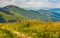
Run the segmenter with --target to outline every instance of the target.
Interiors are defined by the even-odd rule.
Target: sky
[[[9,5],[15,5],[22,8],[30,9],[34,9],[47,8],[60,8],[60,0],[0,0],[0,7],[3,7]]]

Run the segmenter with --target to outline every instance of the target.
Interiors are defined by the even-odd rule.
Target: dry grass
[[[30,36],[34,38],[60,38],[60,22],[43,22],[35,20],[25,20],[21,22],[16,21],[18,22],[12,23],[6,23],[0,24],[0,29],[3,29],[8,30],[14,32],[12,31],[16,31],[27,35],[28,36]],[[17,37],[16,36],[16,38],[17,38]]]

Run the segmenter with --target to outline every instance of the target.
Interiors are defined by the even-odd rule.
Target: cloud
[[[46,8],[60,8],[60,3],[57,2],[57,0],[19,0],[21,1],[17,3],[19,4],[15,4],[18,6],[22,8],[26,8],[33,9]],[[59,1],[60,0],[58,0],[58,1]],[[56,3],[55,4],[55,2],[56,2]]]
[[[24,8],[35,9],[46,8],[58,8],[59,7],[60,9],[60,3],[56,3],[46,2],[27,2],[23,3],[19,5],[18,6],[22,8]]]
[[[35,9],[39,9],[44,7],[45,8],[60,8],[60,0],[0,0],[0,7],[2,7],[8,5],[12,5],[10,4],[15,5],[22,8]],[[56,3],[55,4],[55,2],[56,2]]]
[[[44,2],[49,0],[21,0],[24,2]]]
[[[60,0],[47,0],[54,3],[60,3]]]
[[[16,1],[14,0],[0,0],[0,7],[3,7],[14,3]]]

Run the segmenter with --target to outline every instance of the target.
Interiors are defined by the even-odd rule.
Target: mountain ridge
[[[26,10],[22,8],[20,8],[16,6],[12,5],[8,5],[8,6],[1,8],[0,11],[3,11],[3,13],[8,14],[14,16],[15,15],[20,19],[22,18],[20,18],[22,15],[23,19],[25,19],[23,18],[30,19],[35,20],[33,19],[40,20],[46,22],[50,22],[53,21],[51,22],[58,21],[60,20],[60,19],[59,15],[60,17],[60,13],[58,16],[58,13],[52,12],[48,10],[41,9],[37,11],[31,10]]]

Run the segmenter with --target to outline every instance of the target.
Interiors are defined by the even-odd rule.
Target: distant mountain
[[[52,21],[51,18],[52,20],[51,16],[44,14],[43,15],[41,11],[40,14],[38,11],[26,10],[18,7],[16,6],[10,5],[3,8],[11,13],[13,13],[17,15],[18,16],[22,16],[28,19],[33,19],[45,21]]]
[[[44,14],[48,16],[51,16],[52,14],[49,10],[41,9],[37,11],[39,12],[37,13],[41,13]]]
[[[52,21],[56,21],[54,22],[59,21],[60,21],[60,13],[55,12],[51,11],[50,12],[50,8],[49,10],[43,9],[41,9],[37,11],[33,11],[32,9],[32,12],[37,12],[38,14],[42,14],[47,16],[51,19],[46,20],[48,21],[48,20]],[[30,9],[30,11],[31,11],[31,10]],[[56,11],[56,10],[55,9],[55,11]]]
[[[37,11],[31,10],[26,10],[13,5],[8,5],[8,6],[1,8],[0,9],[0,13],[1,11],[0,16],[6,21],[12,21],[16,20],[29,19],[34,19],[46,22],[50,22],[53,21],[51,22],[56,21],[60,21],[60,16],[59,18],[60,14],[53,12],[49,10],[41,9]],[[2,20],[1,18],[0,20]]]
[[[45,14],[51,17],[52,19],[52,21],[60,21],[60,9],[58,8],[54,8],[56,9],[51,9],[47,10],[43,9],[38,10],[39,13],[43,12],[41,13],[44,14]]]
[[[21,20],[24,18],[25,19],[24,17],[15,15],[15,14],[10,12],[4,8],[0,8],[0,23],[10,22],[14,22],[18,20],[20,21]],[[21,18],[21,19],[20,20],[20,18]]]
[[[60,8],[51,8],[53,9],[49,9],[49,11],[57,13],[60,13]]]

